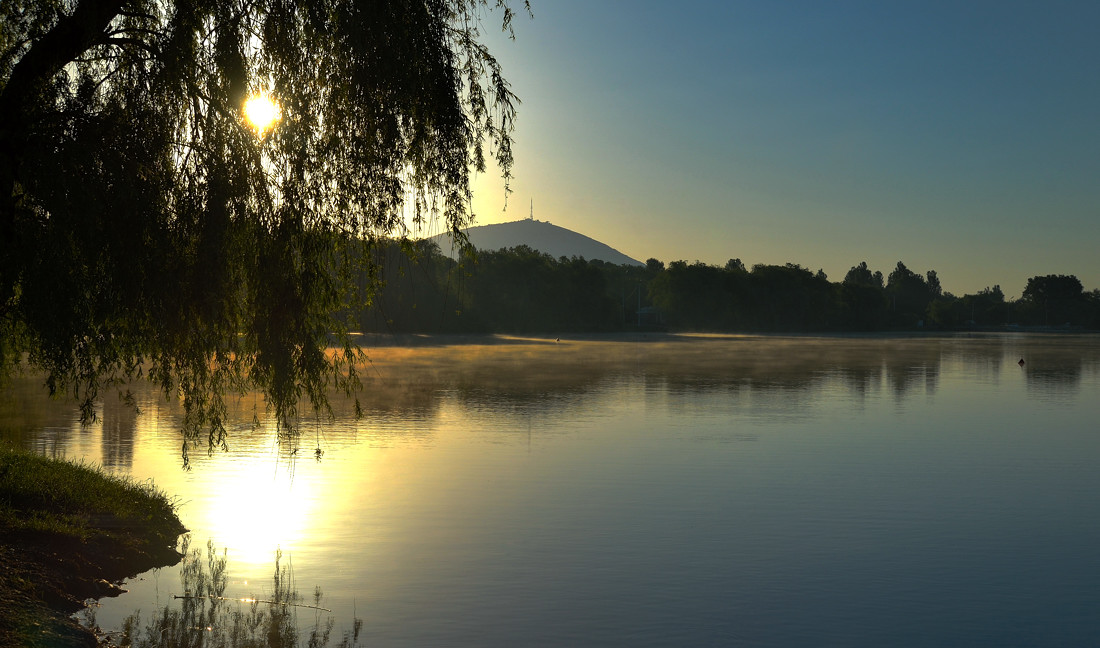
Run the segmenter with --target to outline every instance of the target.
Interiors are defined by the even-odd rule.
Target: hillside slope
[[[605,244],[577,232],[542,221],[531,219],[525,219],[512,222],[471,227],[466,231],[471,242],[478,250],[495,250],[525,245],[554,257],[582,257],[588,260],[597,259],[617,265],[645,265],[641,262],[628,256]],[[431,238],[445,254],[452,250],[452,241],[449,232]]]

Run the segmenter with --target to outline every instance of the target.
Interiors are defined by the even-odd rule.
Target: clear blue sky
[[[899,259],[916,272],[936,270],[945,289],[961,296],[998,283],[1009,297],[1020,295],[1028,277],[1040,274],[1076,274],[1089,290],[1100,285],[1100,2],[775,1],[531,0],[535,19],[517,18],[515,42],[493,35],[488,39],[521,101],[512,194],[505,212],[501,181],[492,171],[476,181],[474,206],[480,225],[526,218],[533,199],[535,217],[589,235],[633,257],[721,264],[735,256],[747,263],[798,263],[838,281],[860,260],[887,275]]]

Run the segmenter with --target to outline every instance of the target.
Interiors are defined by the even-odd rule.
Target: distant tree
[[[911,326],[926,318],[926,311],[934,295],[925,279],[907,268],[900,260],[887,279],[885,291],[890,304],[891,320],[895,326]]]
[[[466,332],[477,327],[477,322],[463,313],[465,309],[463,288],[466,284],[460,268],[456,262],[440,253],[438,245],[428,240],[411,242],[386,239],[372,241],[367,250],[372,259],[362,267],[371,271],[372,277],[362,277],[361,282],[372,296],[368,304],[364,304],[353,314],[354,325],[361,331],[392,333]]]
[[[647,284],[660,270],[651,273],[649,267],[630,264],[615,264],[593,261],[588,262],[599,268],[604,278],[604,283],[608,298],[618,305],[617,324],[622,327],[632,327],[637,325],[639,308],[651,306],[646,288]]]
[[[621,325],[617,300],[613,300],[607,293],[605,282],[606,275],[598,266],[579,258],[573,258],[562,263],[560,270],[564,276],[564,298],[559,307],[556,330],[561,331],[609,331]]]
[[[555,272],[558,261],[549,255],[523,245],[513,248],[481,253],[469,280],[471,300],[469,309],[473,315],[484,321],[488,330],[525,333],[541,331],[554,324],[551,319],[560,307],[563,292]]]
[[[755,327],[764,330],[783,330],[788,331],[829,329],[834,321],[834,301],[832,287],[824,277],[818,276],[797,264],[788,263],[782,266],[759,264],[753,266],[750,284],[753,298],[749,306]]]
[[[1087,319],[1081,324],[1093,330],[1100,329],[1100,288],[1086,292],[1085,299],[1086,304],[1085,311],[1087,315]]]
[[[1077,277],[1072,275],[1046,275],[1030,277],[1021,296],[1026,312],[1032,313],[1032,319],[1046,325],[1068,323],[1081,323],[1085,316],[1086,297],[1081,283]]]
[[[540,333],[570,331],[606,331],[623,325],[621,295],[611,295],[608,290],[606,264],[590,262],[578,257],[556,259],[524,245],[513,248],[481,253],[467,280],[464,318],[477,322],[483,330],[497,332]]]
[[[943,292],[937,273],[933,270],[929,270],[926,274],[926,284],[928,288],[929,295],[933,298],[941,296]]]
[[[1080,299],[1083,295],[1083,287],[1079,279],[1072,275],[1048,275],[1030,277],[1022,294],[1022,298],[1041,303],[1054,300],[1067,301],[1074,301]]]
[[[655,277],[649,284],[649,293],[654,303],[662,312],[668,323],[675,327],[697,330],[722,330],[728,328],[731,315],[731,302],[725,288],[723,269],[697,262],[689,264],[681,259],[670,263],[667,269]]]
[[[415,224],[437,216],[456,234],[469,220],[470,174],[492,154],[507,178],[512,162],[511,135],[516,101],[497,62],[479,39],[485,8],[500,8],[506,31],[514,15],[505,0],[444,0],[401,2],[325,1],[181,2],[174,0],[6,0],[0,4],[0,365],[8,370],[23,357],[47,373],[51,391],[67,387],[78,394],[86,420],[101,389],[143,375],[155,380],[167,394],[182,396],[190,439],[204,429],[212,446],[224,442],[224,393],[253,386],[261,389],[285,429],[293,427],[301,400],[324,410],[329,389],[354,390],[357,350],[334,315],[356,294],[354,260],[371,258],[355,249],[365,238],[404,233],[406,213]],[[241,116],[245,97],[266,89],[281,105],[281,122],[259,136]]]
[[[876,330],[883,326],[887,316],[886,301],[883,295],[883,279],[881,271],[872,273],[865,261],[849,269],[840,286],[838,295],[841,326],[848,329],[859,330]]]
[[[970,305],[970,315],[968,319],[973,321],[977,324],[988,325],[1002,325],[1008,323],[1009,309],[1004,294],[999,285],[995,285],[991,288],[987,287],[979,291]]]
[[[842,282],[843,284],[883,288],[883,280],[881,272],[876,272],[872,274],[865,261],[853,267],[849,270]]]
[[[747,272],[746,266],[744,264],[739,258],[732,258],[727,261],[724,269],[727,271],[743,272]]]
[[[999,285],[995,285],[991,288],[987,287],[978,292],[979,295],[987,297],[997,303],[1004,303],[1004,295]]]

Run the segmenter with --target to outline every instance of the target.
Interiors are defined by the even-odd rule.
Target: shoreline
[[[86,607],[85,601],[123,594],[120,582],[147,570],[177,564],[183,557],[175,549],[179,536],[186,531],[166,496],[148,486],[105,474],[97,468],[0,446],[0,646],[96,646],[100,641],[92,629],[83,626],[71,615]]]
[[[531,333],[371,333],[351,332],[351,340],[369,354],[372,349],[452,347],[473,346],[500,347],[528,345],[545,346],[575,342],[653,343],[676,341],[687,342],[711,339],[900,339],[950,337],[1036,335],[1056,337],[1095,336],[1100,335],[1100,330],[1076,328],[1031,326],[1014,326],[1010,327],[982,327],[951,329],[913,329],[858,331],[696,331],[689,330],[658,331]]]

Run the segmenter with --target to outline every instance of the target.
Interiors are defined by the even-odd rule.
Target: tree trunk
[[[43,92],[50,80],[68,64],[97,43],[104,42],[106,29],[123,8],[127,0],[82,0],[71,15],[61,17],[49,32],[31,46],[14,67],[0,94],[0,247],[0,307],[0,317],[9,309],[16,282],[13,251],[19,244],[16,223],[16,214],[21,196],[19,192],[20,169],[31,132],[39,115],[49,112],[56,107],[44,104]]]

